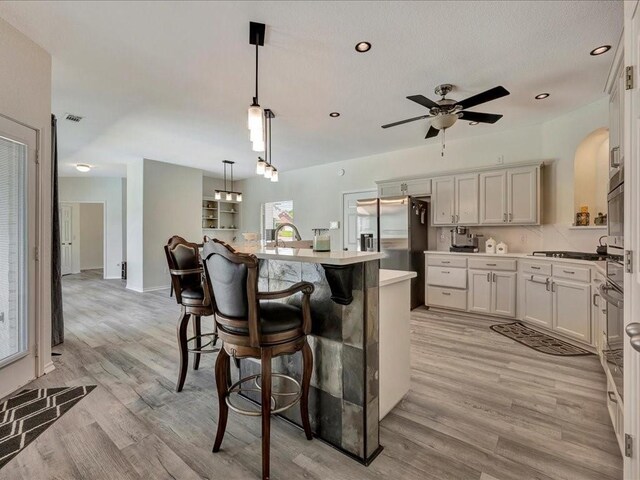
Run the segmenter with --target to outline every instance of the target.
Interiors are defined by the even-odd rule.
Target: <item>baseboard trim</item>
[[[157,291],[161,290],[165,290],[170,289],[170,285],[165,285],[167,286],[148,287],[143,290],[144,293],[149,292]]]
[[[55,366],[53,362],[54,361],[50,361],[44,365],[44,373],[45,375],[55,370]]]

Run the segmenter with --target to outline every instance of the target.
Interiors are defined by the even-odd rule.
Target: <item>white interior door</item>
[[[640,64],[640,13],[638,3],[629,1],[624,3],[624,65],[633,66],[635,76],[632,89],[621,91],[624,96],[624,124],[622,128],[624,166],[625,170],[625,232],[625,248],[632,252],[632,272],[624,275],[624,317],[625,325],[640,321],[640,133],[640,93],[638,84]],[[624,433],[630,435],[633,443],[631,455],[624,458],[624,479],[640,479],[640,353],[631,347],[630,338],[626,337],[624,344]]]
[[[61,258],[61,269],[62,275],[65,275],[73,273],[73,205],[69,204],[61,203],[59,208],[60,228]]]
[[[37,207],[36,202],[36,158],[37,138],[36,131],[0,116],[0,398],[19,388],[36,377],[36,310],[35,295],[36,275],[35,260]]]
[[[352,251],[356,251],[358,248],[358,240],[357,236],[358,228],[357,224],[358,220],[357,209],[356,210],[358,200],[377,198],[377,190],[369,190],[365,191],[352,193],[343,193],[343,248]]]

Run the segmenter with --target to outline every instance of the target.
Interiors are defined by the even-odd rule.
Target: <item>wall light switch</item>
[[[497,159],[497,164],[504,164],[504,157],[503,155],[499,155]]]
[[[333,230],[341,228],[340,227],[340,222],[338,221],[331,221],[329,224],[329,229]]]

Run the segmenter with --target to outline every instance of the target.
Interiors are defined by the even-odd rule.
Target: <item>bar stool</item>
[[[309,386],[313,367],[313,356],[306,338],[311,329],[310,297],[314,289],[312,283],[300,282],[286,290],[273,292],[258,292],[258,260],[254,255],[239,253],[222,241],[215,239],[205,242],[203,249],[204,265],[218,334],[222,344],[215,366],[215,374],[219,405],[219,418],[213,452],[219,451],[225,432],[229,408],[240,414],[262,416],[262,479],[268,480],[270,473],[270,416],[290,408],[299,402],[302,422],[307,440],[312,440],[308,409]],[[301,384],[291,376],[271,372],[271,359],[281,355],[290,355],[302,350],[303,371]],[[230,357],[235,359],[252,358],[261,360],[261,373],[243,378],[229,387],[229,365]],[[261,401],[260,411],[245,410],[233,404],[231,395],[244,391],[260,391]],[[272,392],[272,376],[293,385],[295,392]],[[302,291],[302,303],[300,307],[284,303],[266,301],[289,297]],[[287,401],[279,405],[279,397],[284,397]]]
[[[177,330],[178,343],[180,352],[180,369],[175,391],[179,392],[183,389],[188,367],[188,352],[194,353],[194,370],[198,370],[201,354],[218,352],[220,348],[214,348],[218,339],[214,321],[214,332],[201,334],[201,317],[213,315],[209,291],[205,283],[206,279],[200,260],[199,247],[196,243],[191,243],[179,236],[172,236],[164,247],[171,278],[171,282],[177,303],[181,306],[181,313],[178,321]],[[187,330],[190,318],[193,318],[193,336],[187,339]],[[188,347],[190,342],[194,343],[193,348]]]

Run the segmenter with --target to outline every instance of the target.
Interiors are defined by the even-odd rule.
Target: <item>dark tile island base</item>
[[[379,260],[363,261],[349,265],[352,283],[352,301],[347,305],[342,305],[331,299],[332,294],[325,270],[330,270],[333,266],[299,261],[260,259],[259,291],[283,290],[300,281],[309,281],[316,287],[310,301],[313,323],[312,335],[308,337],[314,355],[314,367],[309,398],[309,408],[312,428],[317,437],[364,464],[370,463],[382,449],[379,443],[379,288]],[[273,361],[273,371],[301,379],[302,358],[299,352],[292,356],[277,357]],[[241,359],[240,374],[243,377],[260,373],[259,362]],[[294,407],[279,415],[301,426],[299,408]],[[295,296],[285,300],[299,306],[301,297]],[[255,402],[260,399],[254,392],[245,394]],[[235,382],[239,376],[236,368],[231,370]],[[274,380],[274,389],[278,388],[278,382]]]

